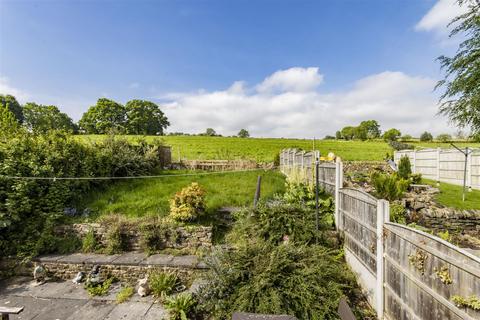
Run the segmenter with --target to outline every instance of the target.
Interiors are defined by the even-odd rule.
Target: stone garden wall
[[[208,226],[178,226],[172,228],[170,226],[166,232],[165,238],[162,247],[167,248],[190,251],[194,251],[199,248],[212,248],[212,227]],[[93,231],[98,243],[103,246],[107,245],[108,224],[92,223],[77,223],[79,224],[64,225],[57,227],[55,231],[57,235],[72,234],[76,235],[81,239],[91,230]],[[141,233],[138,226],[126,226],[122,231],[128,244],[128,249],[132,251],[137,251],[141,250]]]

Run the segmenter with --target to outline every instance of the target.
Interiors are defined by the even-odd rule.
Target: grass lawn
[[[462,201],[462,186],[459,186],[441,182],[439,188],[440,192],[435,198],[438,203],[445,206],[460,209],[480,209],[480,190],[473,190],[470,192],[466,192],[465,202]],[[436,182],[426,179],[421,180],[425,183],[436,187]]]
[[[201,136],[163,136],[159,138],[172,148],[172,157],[176,162],[179,158],[186,159],[251,159],[260,162],[272,162],[277,154],[284,148],[299,148],[310,151],[313,147],[313,140],[309,139],[258,138],[213,137]],[[318,140],[315,143],[315,148],[325,155],[332,152],[338,155],[344,160],[369,161],[381,161],[387,152],[392,153],[393,149],[383,140],[369,141]],[[431,142],[433,143],[412,142],[418,147],[434,148],[438,147],[449,148],[449,144]],[[83,136],[76,136],[80,139],[90,140],[94,141],[106,137],[101,135],[81,135]],[[459,143],[460,146],[473,146],[480,147],[480,144],[468,143]],[[142,138],[142,136],[124,136],[130,139],[135,139]],[[156,137],[148,136],[144,139],[153,139]]]
[[[97,190],[84,197],[80,206],[92,209],[95,217],[111,213],[117,213],[132,218],[153,215],[167,215],[169,211],[169,200],[177,192],[192,182],[198,182],[206,191],[206,203],[208,212],[213,212],[221,207],[230,206],[241,206],[253,203],[253,199],[256,188],[257,176],[262,175],[261,198],[268,198],[277,193],[284,193],[285,176],[276,171],[254,171],[229,173],[199,174],[198,170],[194,172],[176,170],[161,173],[172,175],[168,177],[149,179],[135,179],[117,182],[102,190]],[[196,174],[192,176],[177,176],[184,173]]]

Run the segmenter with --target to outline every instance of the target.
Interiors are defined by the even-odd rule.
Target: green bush
[[[392,203],[390,205],[390,221],[393,222],[401,224],[406,225],[406,217],[405,215],[406,211],[402,204]]]
[[[403,150],[413,150],[414,148],[414,146],[413,145],[400,142],[392,140],[391,139],[388,143],[393,149],[398,151]]]
[[[248,243],[259,239],[274,244],[279,244],[288,238],[288,242],[303,243],[313,243],[318,240],[325,241],[322,239],[323,233],[316,233],[316,221],[315,212],[301,205],[295,204],[286,204],[281,202],[277,203],[267,204],[261,203],[255,208],[247,208],[236,213],[237,220],[233,227],[232,231],[226,236],[231,243]],[[325,209],[330,214],[333,210],[332,200],[328,199],[321,202],[325,204]],[[323,230],[327,229],[326,220],[327,213],[321,213],[320,228]]]
[[[179,280],[176,274],[172,272],[152,272],[149,276],[149,285],[153,295],[159,298],[163,298],[168,295],[172,293],[176,285],[178,284]]]
[[[424,142],[428,142],[433,141],[433,137],[431,133],[425,131],[425,132],[421,134],[420,139],[420,141]]]
[[[111,225],[106,235],[106,247],[104,251],[107,254],[117,254],[122,252],[126,250],[128,246],[126,237],[121,224],[117,223],[112,225]]]
[[[412,173],[410,160],[408,156],[402,156],[400,159],[398,167],[398,176],[403,179],[408,180]]]
[[[196,303],[195,299],[193,298],[192,294],[188,293],[181,293],[175,296],[166,298],[164,304],[165,308],[169,311],[169,319],[174,320],[185,320],[189,319],[189,315],[192,311]]]
[[[102,296],[107,295],[112,284],[114,280],[113,278],[108,278],[101,284],[94,285],[92,284],[85,284],[85,288],[90,296]]]
[[[130,299],[131,295],[132,297],[134,293],[134,288],[130,286],[125,286],[127,287],[124,287],[117,293],[116,298],[116,303],[119,304],[125,302]]]
[[[200,187],[198,183],[193,182],[191,185],[184,188],[179,192],[175,194],[174,198],[170,202],[170,217],[174,220],[183,222],[192,221],[198,218],[205,210],[205,193],[204,189]]]
[[[200,290],[198,303],[203,312],[211,314],[214,319],[231,319],[232,313],[238,311],[271,314],[284,314],[293,315],[300,319],[338,319],[337,311],[339,299],[345,294],[349,294],[351,289],[355,284],[355,277],[347,268],[340,258],[336,258],[336,253],[321,246],[297,246],[289,244],[277,246],[259,242],[230,251],[217,251],[207,262],[210,268],[206,278],[209,283]]]
[[[372,174],[372,183],[375,189],[375,193],[377,197],[391,201],[401,199],[403,195],[406,191],[410,182],[401,178],[396,174],[392,174],[392,175],[376,172]]]
[[[82,252],[87,253],[95,252],[97,248],[98,245],[95,233],[93,229],[90,229],[85,235],[82,241]]]

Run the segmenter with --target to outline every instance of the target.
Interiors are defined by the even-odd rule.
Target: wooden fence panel
[[[451,301],[454,294],[467,298],[473,295],[480,296],[480,259],[436,237],[402,225],[387,222],[384,226],[385,242],[384,268],[385,280],[385,314],[388,319],[397,320],[417,319],[428,320],[433,319],[457,320],[464,319],[480,319],[480,312],[464,308],[459,308]]]

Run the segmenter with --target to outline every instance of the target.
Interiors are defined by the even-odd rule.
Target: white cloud
[[[314,89],[323,82],[323,76],[318,73],[318,68],[313,67],[307,68],[302,68],[297,67],[278,71],[268,77],[256,87],[258,91],[264,93],[274,92],[291,91],[308,91]]]
[[[349,90],[342,92],[321,93],[317,87],[323,78],[316,68],[294,68],[274,73],[259,84],[249,89],[243,82],[235,82],[229,89],[218,91],[202,91],[172,95],[164,107],[172,125],[169,131],[179,131],[195,133],[202,132],[209,126],[224,135],[234,135],[242,128],[246,128],[253,136],[276,137],[319,137],[330,134],[347,125],[354,125],[365,119],[377,119],[385,130],[394,126],[406,133],[417,135],[426,130],[436,133],[453,130],[447,127],[445,119],[437,117],[437,97],[432,91],[436,81],[429,78],[412,76],[399,72],[383,72],[357,80]],[[303,77],[291,76],[301,74],[308,75],[309,82]],[[296,86],[294,78],[298,81]]]
[[[448,24],[456,17],[467,12],[468,8],[468,3],[461,6],[459,5],[457,0],[439,0],[422,18],[416,25],[415,28],[418,31],[423,31],[434,32],[437,36],[437,37],[445,39],[448,36],[449,32]]]
[[[21,102],[21,103],[25,103],[29,98],[29,94],[19,89],[12,86],[8,78],[0,76],[0,94],[6,95],[7,94],[15,96],[17,100]]]

